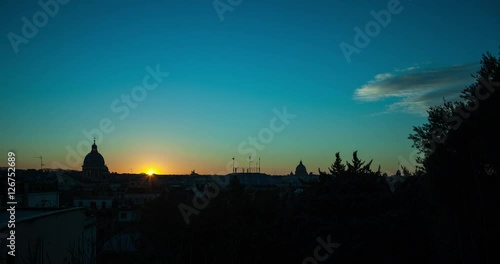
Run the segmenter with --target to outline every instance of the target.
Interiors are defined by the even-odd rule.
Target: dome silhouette
[[[301,159],[299,165],[298,164],[295,171],[295,175],[304,176],[304,175],[308,175],[306,167],[303,164]]]
[[[93,180],[104,179],[109,172],[108,168],[105,164],[104,157],[98,152],[97,147],[95,143],[95,138],[93,143],[91,151],[85,156],[82,168],[84,178]]]
[[[82,166],[104,166],[105,164],[105,162],[103,156],[95,150],[96,151],[92,150],[91,152],[86,155],[84,161],[84,165]]]

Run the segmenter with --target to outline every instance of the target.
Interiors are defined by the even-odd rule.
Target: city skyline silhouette
[[[9,96],[1,99],[2,122],[0,151],[14,150],[19,154],[19,168],[38,168],[39,160],[32,157],[43,156],[45,167],[79,169],[81,159],[90,149],[94,137],[106,155],[110,170],[123,173],[155,170],[161,173],[188,173],[194,168],[204,174],[224,172],[233,155],[241,162],[254,152],[265,161],[262,165],[269,173],[286,174],[301,158],[307,160],[310,170],[327,167],[338,150],[345,156],[358,149],[362,158],[371,159],[387,173],[394,174],[401,163],[414,164],[414,150],[408,136],[414,126],[424,123],[429,106],[456,99],[461,89],[475,81],[469,76],[479,68],[479,57],[486,51],[494,51],[499,41],[483,24],[498,26],[494,2],[436,4],[431,1],[386,1],[378,3],[363,0],[361,4],[337,4],[324,1],[309,5],[294,1],[281,3],[247,2],[224,8],[220,2],[192,4],[164,1],[134,3],[119,9],[112,3],[90,3],[83,5],[69,1],[57,7],[25,3],[2,3],[1,13],[5,40],[0,43],[2,79]],[[37,14],[48,13],[45,23]],[[444,20],[442,14],[458,14]],[[271,121],[280,115],[281,119],[271,125]],[[295,117],[283,119],[286,113]]]
[[[0,187],[0,263],[162,264],[167,263],[311,264],[330,263],[498,263],[499,232],[500,138],[500,35],[494,33],[500,29],[500,1],[362,0],[353,1],[249,0],[209,0],[87,1],[61,0],[11,1],[0,1],[0,88]]]

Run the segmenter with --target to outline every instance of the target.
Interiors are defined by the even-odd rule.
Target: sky
[[[238,167],[254,166],[260,157],[261,171],[270,174],[288,174],[302,161],[309,171],[325,170],[333,163],[336,151],[347,161],[356,149],[363,160],[373,159],[373,170],[380,164],[383,172],[394,173],[400,163],[413,164],[415,152],[408,137],[413,127],[425,123],[428,106],[457,98],[460,91],[473,82],[471,75],[477,71],[482,54],[488,51],[498,55],[500,42],[498,9],[500,5],[497,1],[385,1],[364,0],[342,1],[247,0],[81,1],[57,0],[23,1],[5,0],[0,2],[0,84],[3,94],[0,98],[0,150],[6,157],[0,160],[0,166],[7,166],[7,151],[16,152],[18,168],[40,168],[40,155],[46,168],[67,168],[79,170],[94,138],[110,170],[121,173],[153,171],[162,174],[187,174],[194,170],[202,174],[225,174],[231,172],[233,156]]]

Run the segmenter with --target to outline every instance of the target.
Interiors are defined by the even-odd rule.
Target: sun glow
[[[141,174],[143,174],[149,177],[157,175],[161,172],[161,168],[152,164],[151,165],[147,165],[141,168]]]

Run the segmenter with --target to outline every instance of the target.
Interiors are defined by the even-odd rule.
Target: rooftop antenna
[[[38,156],[40,157],[36,157],[34,158],[39,158],[40,160],[40,170],[43,170],[43,165],[46,165],[44,164],[43,164],[43,160],[42,156]]]

